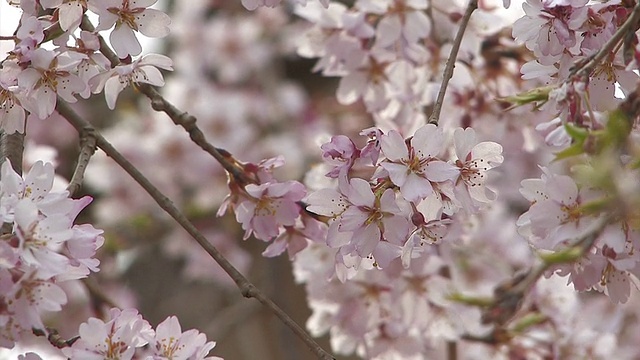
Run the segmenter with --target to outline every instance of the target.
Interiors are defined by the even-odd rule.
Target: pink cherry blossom
[[[83,15],[86,8],[86,0],[41,0],[41,3],[44,8],[53,9],[57,9],[60,26],[63,31],[69,31],[73,32],[80,24]]]
[[[475,131],[470,128],[464,130],[457,128],[454,133],[455,150],[457,158],[456,163],[459,173],[456,180],[456,197],[465,204],[465,207],[469,210],[477,209],[477,203],[487,203],[492,200],[486,194],[491,191],[485,187],[486,177],[486,172],[499,165],[503,162],[502,150],[502,146],[494,142],[483,142],[477,143]]]
[[[87,322],[81,324],[79,328],[79,338],[71,347],[63,349],[64,354],[72,358],[94,359],[115,358],[125,360],[129,360],[133,359],[136,349],[146,344],[152,339],[154,334],[152,329],[148,322],[141,317],[136,310],[132,309],[118,310],[120,309],[112,309],[109,313],[110,318],[105,321],[95,318],[89,318]]]
[[[444,135],[435,125],[429,124],[418,129],[412,138],[408,147],[400,134],[393,130],[381,138],[381,145],[382,151],[388,160],[380,164],[387,171],[392,182],[400,187],[401,194],[408,200],[416,202],[430,195],[434,191],[431,182],[440,182],[454,179],[457,175],[456,168],[442,161],[437,158],[444,148]]]
[[[114,69],[96,76],[90,81],[94,93],[98,93],[104,91],[107,104],[110,109],[114,109],[119,93],[128,86],[137,82],[141,83],[145,83],[156,86],[160,86],[164,85],[164,80],[162,75],[158,68],[168,70],[172,70],[172,61],[167,56],[156,54],[148,54],[130,64],[116,66]]]
[[[100,17],[98,27],[95,29],[99,31],[108,29],[115,25],[115,29],[111,33],[109,38],[110,42],[117,54],[121,59],[130,56],[138,56],[142,51],[141,46],[135,35],[134,31],[139,32],[148,37],[163,37],[169,34],[169,26],[171,21],[168,15],[158,10],[148,8],[157,2],[157,0],[90,0],[91,7]]]
[[[247,239],[252,233],[259,239],[268,241],[277,236],[280,232],[280,226],[293,226],[300,212],[300,207],[297,203],[305,196],[306,192],[304,186],[295,180],[282,183],[272,182],[258,185],[250,184],[245,187],[248,197],[237,205],[235,211],[238,222],[242,223],[245,233],[244,238]]]
[[[210,350],[215,346],[215,342],[206,342],[206,336],[196,330],[190,330],[183,332],[176,316],[170,316],[157,326],[154,340],[150,344],[154,353],[151,359],[161,359],[210,360],[223,360],[218,357],[205,357]]]
[[[23,104],[28,110],[35,113],[39,118],[44,119],[53,113],[57,100],[57,95],[66,101],[72,103],[76,102],[74,95],[85,90],[86,85],[79,77],[72,72],[77,65],[77,61],[69,56],[46,50],[42,48],[37,48],[33,53],[31,59],[31,67],[26,69],[18,75],[18,83],[21,88],[25,89],[27,93],[25,96],[29,98],[29,102]]]

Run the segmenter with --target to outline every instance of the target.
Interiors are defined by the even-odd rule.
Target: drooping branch
[[[69,123],[75,127],[78,133],[90,128],[94,132],[97,146],[109,156],[151,196],[162,209],[178,222],[221,267],[231,278],[236,284],[244,297],[256,299],[271,311],[305,343],[319,359],[334,359],[331,355],[319,346],[302,327],[301,327],[268,297],[254,285],[231,264],[197,229],[175,206],[172,201],[162,193],[132,164],[125,158],[85,120],[76,113],[63,101],[59,99],[57,107],[58,112],[67,119]]]
[[[213,156],[233,178],[243,184],[248,184],[254,181],[246,175],[241,167],[237,165],[237,161],[226,151],[216,147],[207,141],[204,134],[198,126],[196,118],[186,112],[182,112],[160,95],[154,88],[147,84],[138,83],[137,87],[143,94],[151,100],[151,106],[155,111],[162,112],[168,115],[175,124],[185,129],[193,142],[206,152]]]
[[[436,101],[428,122],[437,125],[439,121],[440,114],[443,104],[449,80],[451,79],[460,46],[465,32],[472,14],[478,7],[478,0],[470,0],[465,12],[461,20],[460,25],[452,46],[451,51],[446,63],[443,75],[442,83],[438,93]]]
[[[525,297],[542,275],[553,266],[562,263],[573,263],[586,255],[607,226],[614,218],[614,214],[606,214],[594,223],[580,236],[570,242],[566,249],[547,256],[541,256],[543,261],[525,273],[516,276],[497,286],[494,292],[494,298],[490,305],[486,307],[481,320],[487,324],[495,324],[494,333],[501,333],[519,310]],[[471,336],[464,336],[466,340],[486,341],[490,342],[496,336],[490,335],[486,337],[478,338]]]

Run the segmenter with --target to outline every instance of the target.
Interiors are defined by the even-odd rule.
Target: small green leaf
[[[513,332],[520,333],[532,326],[540,324],[544,322],[548,319],[546,315],[539,313],[533,313],[525,316],[516,323],[513,328]]]
[[[508,103],[512,105],[508,110],[521,106],[532,103],[536,103],[537,108],[548,101],[550,91],[554,89],[554,86],[546,86],[532,89],[516,95],[498,98],[496,99],[499,101]]]
[[[589,134],[588,130],[582,127],[579,127],[573,124],[569,123],[564,123],[564,127],[566,131],[572,139],[581,143],[582,144],[585,140]]]
[[[539,257],[548,265],[556,264],[569,263],[579,260],[583,255],[582,249],[578,247],[571,247],[566,249],[550,253],[538,253]]]
[[[584,153],[583,145],[581,142],[577,142],[559,152],[555,153],[555,157],[554,161],[556,161],[575,156],[580,155]]]
[[[482,307],[488,307],[493,305],[495,301],[491,298],[485,297],[477,297],[469,296],[459,293],[453,293],[448,296],[449,300],[460,303],[473,306]]]

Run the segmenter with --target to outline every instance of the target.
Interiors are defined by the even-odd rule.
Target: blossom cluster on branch
[[[510,1],[408,0],[266,0],[169,2],[166,13],[155,8],[156,0],[10,0],[22,13],[14,35],[0,34],[0,40],[13,46],[0,63],[0,121],[3,156],[10,157],[10,143],[23,134],[64,147],[75,141],[52,124],[62,115],[81,133],[81,155],[73,179],[86,168],[87,187],[98,194],[91,216],[105,231],[73,222],[93,198],[71,199],[68,192],[52,192],[54,167],[37,161],[23,178],[4,160],[0,178],[0,326],[0,348],[11,348],[33,334],[45,337],[56,353],[69,358],[205,359],[216,344],[196,329],[183,332],[176,316],[169,316],[153,330],[120,283],[113,293],[125,305],[120,309],[88,282],[87,315],[69,340],[59,340],[50,313],[60,312],[74,293],[65,286],[102,269],[99,280],[105,287],[139,260],[145,246],[182,261],[182,275],[221,289],[234,282],[245,297],[255,297],[287,324],[321,358],[331,358],[241,274],[249,270],[251,247],[270,259],[287,252],[297,282],[304,285],[312,314],[306,325],[313,336],[329,334],[332,352],[370,359],[638,358],[636,339],[640,331],[638,299],[633,290],[640,284],[640,121],[640,44],[640,4],[630,0],[524,0],[521,13],[507,12]],[[166,54],[144,54],[138,35],[166,39]],[[85,106],[100,93],[115,116],[107,121]],[[193,242],[166,220],[151,197],[198,242]],[[70,102],[104,134],[78,120]],[[111,143],[130,160],[125,166]],[[153,188],[141,174],[153,174]],[[311,70],[304,59],[316,59]],[[141,192],[130,176],[152,196]],[[162,70],[173,72],[165,82]],[[93,154],[96,145],[105,152]]]

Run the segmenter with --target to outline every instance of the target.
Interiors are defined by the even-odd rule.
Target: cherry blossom
[[[160,86],[164,85],[164,79],[158,68],[168,70],[172,70],[172,61],[165,56],[157,54],[148,54],[132,62],[131,64],[119,65],[107,72],[99,74],[92,78],[90,82],[94,93],[98,93],[104,91],[106,101],[109,108],[114,110],[118,94],[129,85],[137,82],[150,84],[156,86]]]
[[[134,31],[139,32],[148,37],[163,37],[169,34],[169,28],[170,20],[169,16],[159,10],[148,8],[157,2],[157,0],[99,0],[101,1],[90,0],[91,9],[97,13],[100,17],[98,27],[95,29],[99,31],[108,29],[116,25],[109,37],[110,42],[117,54],[121,59],[130,56],[138,56],[142,51],[141,46],[135,35]]]
[[[381,138],[381,148],[388,161],[381,162],[381,166],[388,172],[391,180],[395,184],[399,186],[402,194],[407,200],[415,201],[428,197],[433,191],[431,182],[440,182],[454,179],[457,174],[455,167],[436,159],[442,151],[445,139],[442,131],[431,123],[417,130],[411,141],[411,147],[407,147],[404,140],[400,134],[393,130]]]
[[[455,148],[457,158],[456,163],[459,172],[455,181],[456,183],[455,194],[460,201],[466,204],[466,209],[475,209],[479,206],[475,203],[487,203],[491,200],[486,193],[491,191],[485,187],[486,177],[486,172],[499,165],[503,162],[502,150],[502,146],[494,142],[483,142],[477,143],[475,132],[471,127],[464,130],[459,128],[455,130],[454,134]]]
[[[34,50],[31,59],[31,66],[23,71],[18,76],[18,82],[19,86],[25,89],[27,93],[25,96],[31,100],[23,104],[27,110],[34,112],[39,118],[44,119],[53,113],[57,100],[57,95],[66,101],[72,103],[77,101],[74,95],[85,90],[86,85],[79,77],[72,72],[78,64],[76,60],[64,54],[60,54],[40,48]]]
[[[44,8],[57,9],[60,26],[63,31],[69,31],[71,32],[79,26],[83,15],[87,7],[86,0],[44,0],[40,2]]]
[[[238,222],[242,223],[245,231],[244,239],[247,239],[252,233],[259,239],[266,241],[270,240],[280,233],[279,226],[291,226],[295,224],[295,220],[298,216],[300,211],[300,207],[297,203],[305,196],[306,192],[302,184],[295,181],[290,181],[282,183],[272,182],[258,185],[250,184],[245,187],[248,196],[236,206],[235,211]]]
[[[155,354],[152,359],[190,359],[197,360],[204,359],[210,350],[214,348],[216,342],[206,342],[206,336],[196,330],[190,330],[182,332],[178,319],[174,316],[170,316],[156,327],[155,337],[151,345]],[[206,359],[213,360],[223,360],[218,357],[206,357]]]

